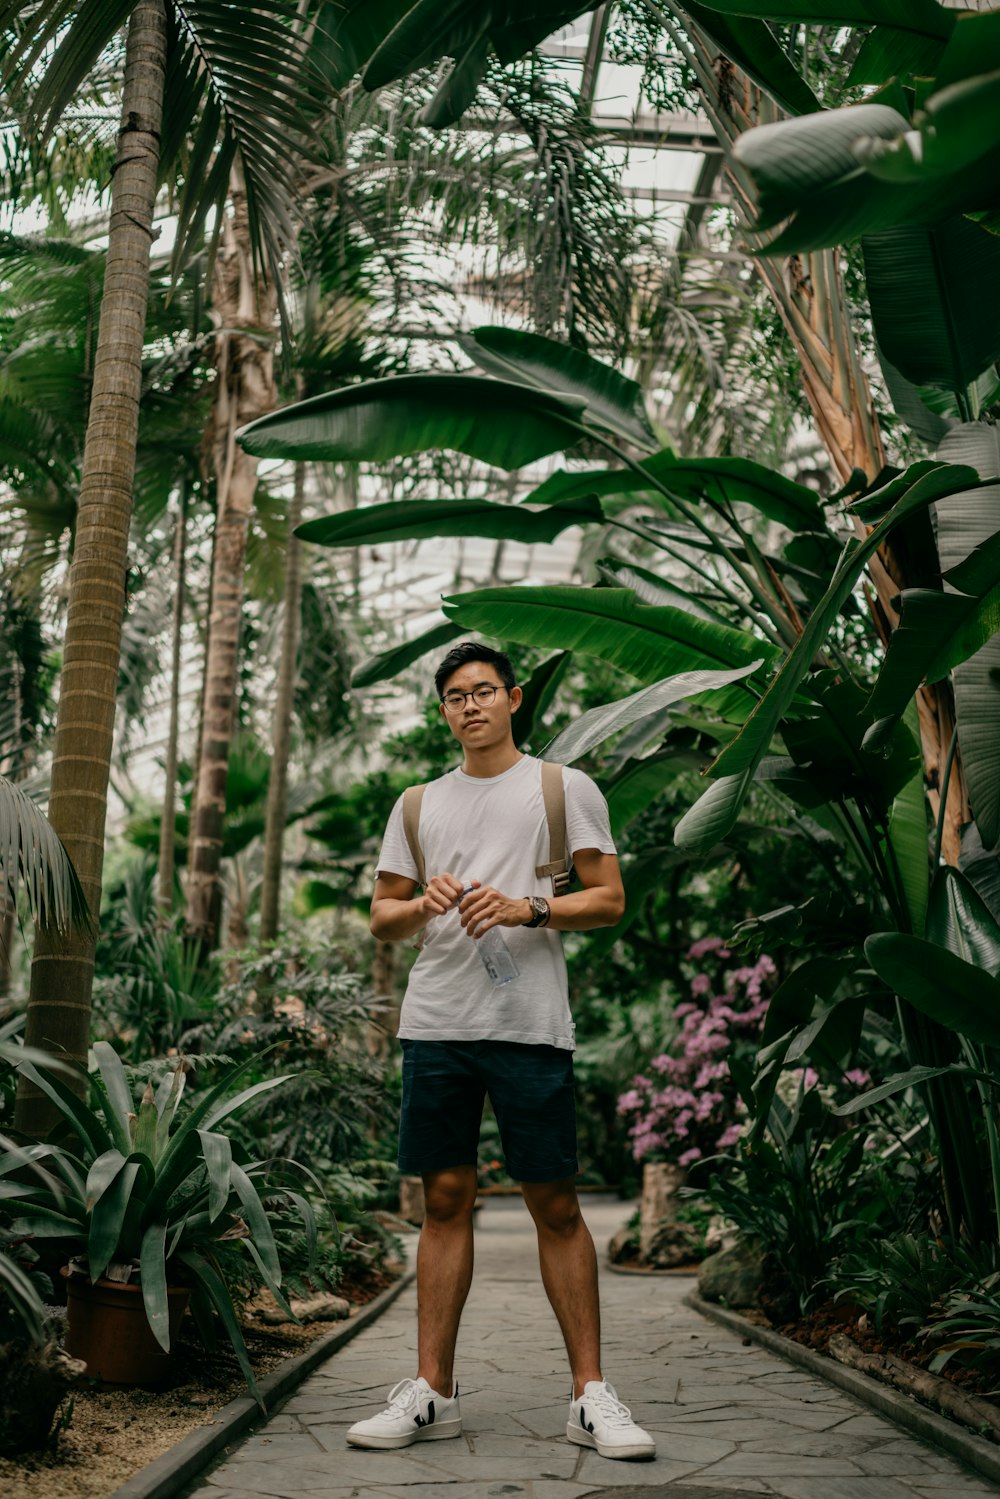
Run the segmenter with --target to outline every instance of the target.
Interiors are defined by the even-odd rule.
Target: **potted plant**
[[[107,1042],[93,1046],[99,1072],[95,1107],[84,1102],[50,1070],[26,1062],[21,1069],[56,1104],[71,1132],[71,1142],[34,1148],[58,1182],[58,1197],[46,1183],[25,1182],[12,1231],[28,1239],[50,1238],[67,1241],[72,1257],[67,1268],[68,1352],[86,1361],[90,1375],[108,1383],[158,1383],[169,1374],[169,1351],[188,1300],[202,1337],[212,1344],[214,1310],[231,1342],[252,1394],[257,1392],[244,1341],[217,1253],[221,1241],[233,1241],[251,1257],[262,1279],[289,1316],[270,1216],[275,1200],[290,1202],[302,1217],[311,1251],[316,1241],[315,1215],[306,1196],[267,1182],[274,1163],[244,1159],[222,1126],[253,1098],[288,1081],[286,1076],[265,1079],[233,1095],[233,1084],[259,1057],[231,1069],[174,1126],[187,1078],[183,1059],[154,1087],[150,1081],[136,1106],[120,1057]]]

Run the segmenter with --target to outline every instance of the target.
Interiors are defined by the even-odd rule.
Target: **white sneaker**
[[[389,1391],[387,1407],[376,1416],[354,1423],[347,1432],[347,1441],[350,1445],[371,1449],[391,1449],[404,1447],[418,1441],[444,1439],[458,1436],[462,1429],[457,1382],[453,1397],[445,1398],[431,1388],[423,1377],[401,1380]]]
[[[617,1459],[652,1458],[656,1452],[654,1439],[633,1421],[629,1408],[620,1401],[613,1387],[606,1380],[587,1382],[580,1398],[571,1400],[567,1430],[567,1439],[578,1445],[595,1448],[602,1457]]]

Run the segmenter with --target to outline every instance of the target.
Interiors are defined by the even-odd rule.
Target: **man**
[[[536,1227],[543,1284],[564,1336],[574,1382],[566,1436],[611,1458],[653,1457],[654,1440],[636,1424],[601,1372],[596,1254],[578,1205],[574,1180],[577,1171],[572,1066],[574,1039],[559,932],[615,925],[624,910],[624,892],[604,798],[583,772],[563,769],[568,846],[581,889],[552,897],[551,882],[535,873],[550,857],[539,761],[516,749],[511,724],[523,698],[507,656],[481,644],[463,643],[449,652],[434,676],[442,717],[464,752],[463,765],[428,785],[421,805],[418,836],[427,885],[418,896],[418,867],[404,828],[402,797],[391,814],[378,864],[370,930],[384,942],[424,935],[403,1002],[399,1034],[404,1053],[399,1169],[422,1176],[427,1211],[417,1253],[418,1373],[394,1386],[386,1410],[351,1427],[346,1438],[354,1446],[384,1449],[460,1435],[461,1418],[453,1365],[460,1318],[472,1279],[478,1136],[485,1093],[496,1114],[508,1171],[517,1180]],[[492,928],[501,928],[519,972],[514,981],[496,988],[475,946]]]

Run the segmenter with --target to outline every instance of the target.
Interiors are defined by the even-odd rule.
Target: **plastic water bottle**
[[[486,971],[495,987],[501,987],[517,979],[519,975],[519,969],[499,927],[491,927],[481,937],[472,939]],[[471,886],[463,890],[461,899],[475,888]]]

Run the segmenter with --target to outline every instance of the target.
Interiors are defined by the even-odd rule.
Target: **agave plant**
[[[315,1250],[316,1224],[311,1202],[301,1193],[267,1182],[273,1163],[243,1158],[221,1126],[255,1097],[288,1081],[286,1075],[262,1080],[233,1095],[233,1084],[259,1057],[231,1069],[174,1126],[186,1081],[183,1059],[155,1088],[151,1080],[136,1106],[121,1060],[110,1045],[98,1042],[94,1047],[100,1078],[96,1107],[85,1104],[50,1069],[23,1062],[20,1070],[51,1099],[72,1132],[73,1144],[33,1148],[59,1185],[35,1180],[9,1184],[7,1196],[18,1199],[12,1230],[23,1238],[64,1240],[94,1282],[105,1277],[124,1283],[138,1276],[149,1326],[163,1349],[169,1352],[168,1284],[190,1286],[192,1311],[202,1335],[211,1341],[212,1311],[217,1312],[253,1394],[258,1393],[231,1296],[215,1253],[221,1239],[239,1244],[249,1255],[266,1285],[289,1316],[270,1214],[275,1200],[293,1205],[303,1219],[310,1255]],[[299,1165],[296,1172],[314,1182],[312,1175]]]

